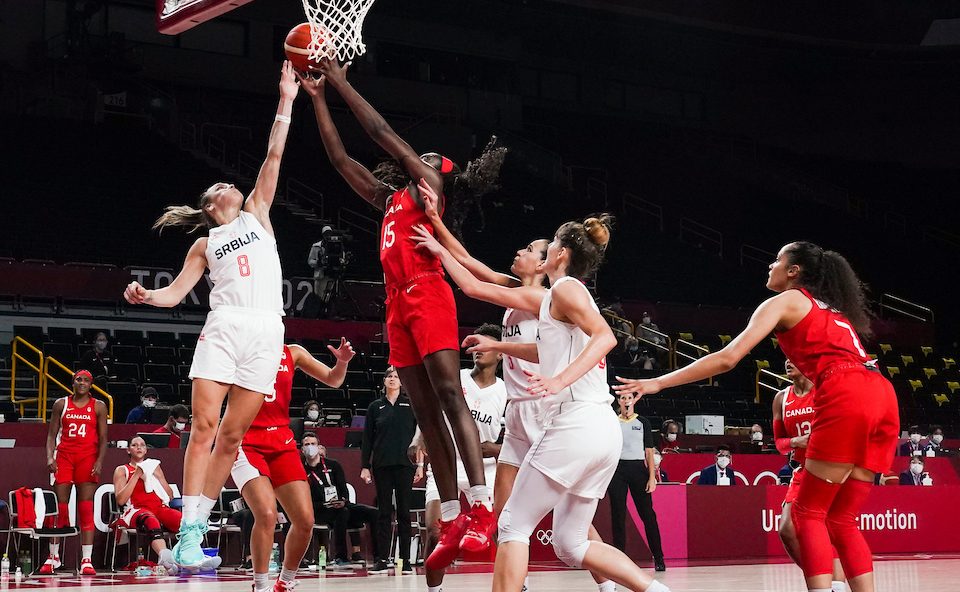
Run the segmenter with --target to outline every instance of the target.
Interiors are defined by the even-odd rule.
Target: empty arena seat
[[[879,346],[881,353],[885,354],[890,353],[893,351],[892,345],[890,344],[884,343],[880,343]]]
[[[928,380],[934,377],[938,374],[936,370],[932,368],[925,368],[921,369]]]
[[[718,334],[718,339],[721,346],[722,347],[726,346],[731,340],[732,342],[732,336],[728,334],[720,334],[719,336]]]
[[[116,344],[111,347],[111,351],[115,362],[122,363],[139,364],[142,360],[142,356],[141,347],[134,345],[130,345]]]
[[[139,364],[117,362],[113,366],[112,371],[116,378],[122,381],[128,381],[138,383],[141,381],[141,376]]]
[[[117,329],[114,333],[114,339],[116,343],[126,345],[140,346],[145,345],[146,341],[143,331]]]
[[[901,368],[894,366],[886,366],[886,372],[888,377],[893,378],[894,376],[901,375]]]
[[[349,388],[349,398],[351,403],[357,411],[361,411],[365,412],[367,408],[378,396],[377,390],[369,389]]]
[[[182,364],[177,366],[177,371],[181,382],[190,382],[189,371],[190,373],[191,365],[189,364]]]
[[[81,342],[81,336],[74,327],[49,327],[47,331],[49,337],[51,341],[63,343],[67,343],[75,345]]]
[[[181,344],[175,333],[163,331],[147,331],[147,343],[151,346],[155,346],[175,348]]]
[[[389,347],[388,343],[380,341],[371,341],[369,345],[370,345],[370,352],[371,354],[383,357],[388,357],[389,353]]]
[[[920,348],[922,355],[926,358],[930,356],[934,353],[934,348],[931,346],[921,346]]]
[[[368,389],[372,387],[372,376],[367,371],[359,370],[348,370],[346,374],[345,381],[346,386],[351,390],[358,389]]]
[[[184,404],[189,406],[192,401],[192,385],[193,384],[189,383],[177,385],[177,398],[180,404]]]
[[[176,371],[173,365],[169,364],[148,364],[143,364],[143,377],[145,382],[154,382],[174,384],[179,381]]]
[[[170,346],[146,346],[144,349],[145,362],[156,364],[177,364],[178,358],[175,348]]]
[[[42,327],[36,326],[25,326],[15,325],[13,329],[14,335],[20,337],[25,340],[38,347],[44,342],[47,341],[47,337],[43,331]]]
[[[960,382],[956,381],[947,381],[945,384],[946,388],[950,391],[951,394],[955,394],[960,388]]]
[[[179,361],[183,364],[190,364],[192,361],[194,352],[194,348],[190,347],[181,347],[177,349]]]
[[[910,365],[915,363],[914,357],[911,355],[901,355],[900,358],[902,362],[903,367],[909,367]]]
[[[920,380],[911,379],[907,381],[910,388],[912,392],[916,392],[924,387],[924,383]]]
[[[51,356],[67,366],[72,366],[77,359],[76,352],[74,345],[67,343],[46,342],[42,346],[42,350],[45,356]]]
[[[759,360],[755,360],[755,363],[757,370],[765,369],[766,370],[770,370],[771,366],[770,362],[767,360],[763,360],[757,359]]]
[[[296,386],[291,389],[291,402],[301,406],[307,401],[313,399],[313,389],[310,387]]]

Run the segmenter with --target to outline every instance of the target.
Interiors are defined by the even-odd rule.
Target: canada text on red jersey
[[[67,452],[96,452],[99,444],[99,436],[97,428],[96,401],[90,396],[84,406],[77,406],[71,396],[63,398],[65,402],[61,418],[60,431],[57,437],[57,450]]]
[[[816,299],[807,290],[800,288],[801,292],[810,299],[813,305],[810,311],[797,325],[790,329],[777,334],[779,345],[786,356],[802,374],[816,383],[825,370],[834,365],[845,363],[865,364],[869,359],[854,328],[848,319],[828,304]]]
[[[264,402],[251,425],[252,428],[267,428],[280,426],[287,427],[290,422],[290,408],[293,378],[296,370],[290,349],[287,345],[284,345],[273,392],[264,398]]]
[[[790,386],[786,390],[783,399],[783,408],[782,419],[787,436],[791,438],[809,435],[811,431],[811,426],[814,415],[813,400],[813,391],[799,398],[795,393],[794,387]],[[805,458],[805,448],[793,448],[793,459],[802,464]]]
[[[442,273],[442,267],[439,259],[424,249],[417,249],[416,244],[412,239],[414,226],[423,225],[433,234],[433,228],[422,207],[420,207],[406,188],[394,193],[387,203],[381,229],[380,258],[384,273],[386,285],[402,286],[415,277],[429,273]]]

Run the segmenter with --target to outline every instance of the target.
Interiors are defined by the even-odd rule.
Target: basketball
[[[311,27],[310,23],[301,23],[292,29],[285,38],[284,45],[284,50],[287,58],[292,64],[296,70],[304,73],[309,72],[309,66],[312,65],[316,66],[318,62],[309,58],[309,47],[311,40]],[[321,29],[321,42],[323,41],[326,31]],[[331,59],[335,58],[331,50],[328,55]]]

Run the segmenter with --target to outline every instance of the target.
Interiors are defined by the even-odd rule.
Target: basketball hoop
[[[311,25],[311,41],[309,47],[309,59],[317,60],[335,55],[343,62],[364,53],[366,49],[361,36],[363,22],[374,0],[302,0],[307,18]]]

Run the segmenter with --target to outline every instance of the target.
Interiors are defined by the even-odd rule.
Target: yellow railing
[[[617,315],[609,309],[603,309],[601,312],[603,317],[607,319],[609,325],[617,338],[634,335],[634,324],[630,321]],[[628,330],[624,328],[626,326]]]
[[[71,377],[71,383],[74,371],[60,362],[55,357],[47,356],[44,360],[41,387],[40,392],[43,415],[43,421],[46,422],[48,394],[51,382],[62,390],[68,395],[73,392],[72,386],[66,385],[50,373],[51,366],[61,370]],[[95,384],[93,384],[90,389],[105,399],[108,407],[108,423],[112,423],[114,411],[114,401],[112,396]]]
[[[37,403],[37,418],[45,418],[45,413],[41,413],[43,361],[44,357],[42,351],[19,336],[15,336],[12,342],[11,369],[10,398],[12,404],[20,407],[20,417],[25,416],[25,405],[32,403]],[[38,396],[20,399],[16,399],[16,382],[18,361],[37,374],[39,386]],[[23,355],[30,355],[31,353],[37,356],[35,363]],[[25,347],[27,351],[23,351]]]
[[[659,331],[640,325],[635,328],[635,337],[641,342],[649,345],[656,349],[664,351],[667,356],[667,362],[668,366],[671,370],[676,368],[676,362],[674,352],[674,346],[672,338],[668,335]],[[663,343],[657,343],[644,335],[651,334],[663,340]]]
[[[674,348],[674,367],[679,368],[687,365],[710,353],[709,349],[703,346],[695,344],[689,341],[682,339],[678,339]],[[707,378],[707,385],[713,385],[713,377]],[[688,362],[681,365],[680,358]],[[681,346],[690,351],[681,351]]]
[[[775,393],[783,389],[784,387],[783,383],[789,383],[790,381],[786,376],[777,374],[764,368],[758,368],[756,375],[755,394],[755,403],[761,403],[761,389],[769,390]],[[764,378],[772,378],[775,382],[764,382]]]

